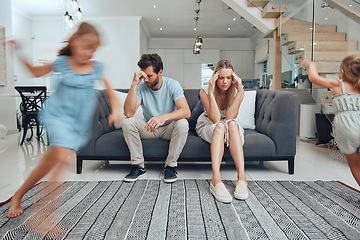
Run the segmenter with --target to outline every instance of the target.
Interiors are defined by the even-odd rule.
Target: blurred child
[[[360,106],[360,56],[348,56],[342,60],[340,67],[339,80],[335,79],[329,79],[319,76],[314,62],[307,60],[302,61],[299,65],[308,67],[310,81],[320,86],[333,89],[334,93],[333,103],[335,116],[333,123],[333,135],[339,148],[346,158],[348,162],[348,164],[355,179],[360,187]]]
[[[102,80],[106,87],[106,91],[110,99],[111,113],[108,120],[110,125],[121,120],[117,98],[112,90],[110,85],[103,75],[103,64],[92,60],[93,55],[100,45],[100,37],[95,27],[88,23],[82,22],[78,29],[69,39],[67,45],[59,51],[59,55],[53,63],[40,66],[31,66],[23,57],[19,56],[21,60],[34,77],[39,77],[44,75],[53,71],[61,73],[61,81],[57,89],[47,101],[45,108],[40,113],[40,117],[45,126],[46,130],[49,135],[49,147],[37,166],[30,174],[24,183],[16,192],[12,198],[10,208],[7,217],[10,218],[20,215],[23,211],[21,204],[21,199],[25,193],[31,189],[37,182],[52,170],[54,171],[54,181],[58,178],[74,155],[78,149],[85,145],[89,139],[91,134],[91,125],[97,97],[94,87],[95,81]],[[19,48],[19,44],[13,40],[8,43],[14,45],[16,50]]]

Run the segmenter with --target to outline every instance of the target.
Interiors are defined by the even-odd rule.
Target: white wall
[[[13,8],[12,11],[13,38],[19,40],[21,45],[21,54],[26,57],[30,61],[32,61],[32,57],[33,53],[32,49],[32,25],[31,18],[27,15],[19,10],[20,9]],[[32,85],[36,84],[35,80],[29,73],[25,68],[23,64],[21,63],[17,57],[15,57],[14,60],[15,83],[16,86],[23,86]],[[21,99],[16,99],[19,100]]]
[[[15,97],[10,97],[0,96],[0,124],[5,125],[9,133],[13,133],[17,131],[16,128],[17,128],[16,124]],[[12,30],[11,2],[10,0],[0,0],[0,25],[5,27],[6,35],[6,39],[11,38],[13,33]],[[0,86],[0,95],[7,95],[15,93],[14,86],[14,73],[13,54],[8,47],[6,56],[7,66],[7,86]]]
[[[134,70],[136,71],[136,64],[140,56],[140,17],[90,17],[84,20],[95,25],[101,34],[103,46],[98,49],[94,57],[105,65],[105,76],[110,82],[113,88],[128,88],[131,82]],[[38,59],[38,45],[42,43],[58,43],[66,40],[70,36],[64,30],[62,19],[44,18],[39,18],[33,20],[33,33],[35,37],[33,42],[34,54],[34,59]],[[58,48],[53,51],[57,52]]]
[[[179,81],[182,86],[187,88],[191,87],[200,88],[201,82],[201,64],[206,63],[211,63],[215,64],[221,59],[227,59],[231,61],[234,66],[236,74],[237,74],[245,80],[253,80],[254,76],[254,52],[255,46],[251,39],[237,38],[230,39],[220,38],[203,38],[204,44],[200,54],[193,54],[192,50],[195,38],[182,38],[184,39],[174,38],[169,39],[163,38],[151,38],[149,45],[148,53],[157,53],[162,57],[164,64],[164,76],[170,77]]]
[[[232,50],[254,50],[257,45],[251,39],[247,38],[203,38],[204,43],[203,47],[206,49]],[[153,48],[157,49],[161,48],[170,49],[168,48],[188,49],[192,49],[195,39],[193,38],[151,38],[149,44],[149,48]]]
[[[140,20],[140,53],[142,54],[146,53],[149,47],[149,38],[150,40],[149,34],[147,28],[142,20],[141,22]]]

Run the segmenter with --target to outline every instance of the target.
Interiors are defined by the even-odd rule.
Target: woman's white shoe
[[[234,197],[237,199],[242,200],[246,200],[248,198],[248,194],[247,183],[243,180],[238,180],[236,184],[236,187],[234,193]]]
[[[213,186],[212,182],[210,185],[210,192],[212,193],[216,200],[217,200],[224,203],[228,203],[232,202],[232,197],[226,188],[224,184],[225,183],[220,182],[215,186]]]

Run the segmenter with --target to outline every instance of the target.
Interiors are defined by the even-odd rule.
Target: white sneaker
[[[238,180],[236,184],[236,187],[234,193],[234,197],[237,199],[242,200],[246,200],[248,198],[248,194],[247,183],[243,180]]]
[[[232,201],[232,197],[226,188],[224,184],[225,183],[220,182],[214,187],[212,183],[210,185],[210,192],[212,193],[216,200],[217,200],[224,203],[231,203]]]

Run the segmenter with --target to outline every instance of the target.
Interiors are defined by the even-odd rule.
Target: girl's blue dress
[[[91,136],[91,126],[97,100],[97,95],[94,86],[96,81],[102,80],[103,74],[103,66],[101,63],[94,61],[94,67],[92,72],[87,74],[80,74],[73,71],[70,66],[68,56],[61,55],[53,62],[53,71],[61,73],[61,80],[59,85],[55,92],[49,98],[40,114],[40,118],[43,122],[50,140],[49,145],[65,147],[76,151],[87,143]]]

